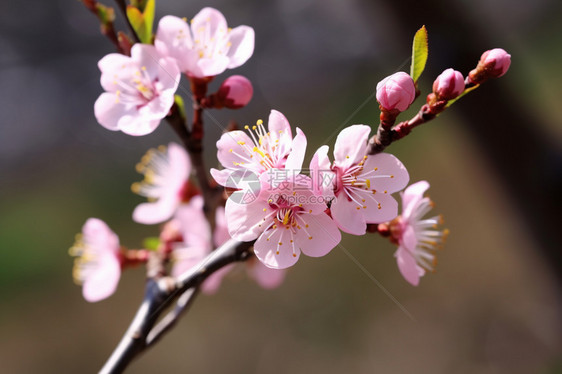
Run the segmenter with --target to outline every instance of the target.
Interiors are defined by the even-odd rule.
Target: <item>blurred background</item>
[[[409,71],[411,38],[424,23],[429,31],[429,62],[420,82],[422,96],[401,119],[413,116],[441,70],[452,67],[467,75],[485,50],[501,46],[512,54],[512,67],[505,77],[488,83],[453,106],[450,111],[389,148],[408,167],[412,182],[424,179],[431,183],[429,193],[451,232],[435,273],[424,277],[416,289],[401,278],[393,256],[394,246],[377,236],[345,237],[342,244],[414,317],[410,318],[338,247],[323,259],[302,258],[279,289],[266,292],[247,279],[243,270],[231,273],[215,296],[201,296],[176,328],[130,367],[128,372],[283,373],[562,373],[562,284],[560,216],[562,125],[561,86],[562,4],[559,0],[385,1],[354,0],[196,1],[181,2],[157,0],[157,19],[168,14],[191,18],[206,5],[222,10],[231,26],[247,24],[256,30],[256,51],[247,64],[216,79],[213,89],[230,73],[247,75],[254,84],[255,97],[247,108],[210,112],[223,125],[231,118],[243,124],[267,117],[271,108],[283,112],[294,127],[299,125],[309,138],[308,160],[319,145],[333,143],[340,128],[357,123],[378,124],[378,107],[373,95],[376,82],[398,70]],[[159,228],[132,223],[131,211],[143,199],[130,193],[130,183],[143,179],[133,167],[147,149],[176,139],[165,123],[149,136],[133,137],[108,131],[96,123],[92,106],[101,91],[97,61],[114,49],[99,33],[97,20],[77,0],[29,1],[10,2],[0,14],[0,371],[4,373],[95,373],[107,359],[134,315],[144,292],[143,268],[125,272],[115,296],[95,304],[86,303],[71,278],[72,261],[67,252],[87,217],[99,217],[117,232],[123,245],[139,247],[144,237],[157,235]],[[217,165],[213,148],[221,130],[207,117],[207,159],[210,166]]]

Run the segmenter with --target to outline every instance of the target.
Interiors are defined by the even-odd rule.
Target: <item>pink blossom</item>
[[[77,236],[77,239],[73,247],[69,251],[72,256],[76,256],[73,272],[74,281],[83,286],[83,295],[86,300],[90,302],[96,302],[106,298],[113,294],[117,287],[121,273],[121,261],[120,246],[118,236],[108,227],[106,223],[96,218],[89,218],[84,225],[82,229],[82,234]]]
[[[242,108],[248,104],[252,98],[253,94],[253,88],[251,82],[246,78],[240,75],[233,75],[225,80],[221,85],[216,95],[216,97],[220,105],[232,109]]]
[[[155,201],[139,204],[135,209],[133,213],[133,220],[139,223],[146,224],[154,224],[162,222],[170,218],[174,213],[185,197],[187,184],[191,169],[191,163],[188,155],[184,148],[175,143],[170,143],[168,147],[160,147],[158,150],[152,149],[145,155],[137,166],[137,170],[145,175],[145,180],[132,185],[132,191]]]
[[[286,180],[275,185],[268,185],[265,173],[262,177],[262,184],[267,187],[262,190],[258,199],[251,204],[239,204],[228,198],[226,205],[226,214],[229,232],[234,239],[245,241],[257,239],[254,245],[254,252],[257,258],[266,266],[275,269],[282,269],[292,266],[298,261],[301,251],[308,256],[315,257],[321,257],[330,252],[341,241],[341,234],[336,225],[325,212],[326,207],[324,202],[315,195],[308,187],[311,182],[301,175]],[[299,182],[309,182],[304,185]]]
[[[402,214],[390,223],[390,232],[399,245],[395,255],[399,269],[404,278],[412,285],[417,286],[421,277],[428,271],[433,271],[436,264],[435,250],[441,246],[448,234],[448,230],[439,231],[436,226],[443,223],[440,215],[429,218],[423,218],[434,205],[428,197],[423,197],[424,192],[430,187],[426,181],[420,181],[409,186],[402,194]]]
[[[384,153],[366,156],[368,139],[370,128],[364,125],[353,125],[341,131],[337,138],[334,149],[334,162],[331,167],[327,154],[329,148],[325,145],[317,151],[312,160],[310,167],[313,179],[315,192],[322,195],[328,199],[333,199],[330,208],[331,216],[339,228],[345,232],[357,235],[365,235],[367,223],[377,223],[387,221],[397,216],[398,208],[396,200],[390,195],[394,192],[399,191],[407,185],[409,178],[408,172],[400,161],[392,155]]]
[[[483,53],[480,61],[488,68],[492,69],[492,77],[496,77],[495,78],[503,76],[508,70],[510,66],[511,62],[511,55],[507,53],[504,49],[498,48],[494,48],[496,49],[489,50]]]
[[[253,54],[255,37],[253,28],[246,26],[239,26],[233,29],[228,28],[227,23],[222,13],[215,9],[207,7],[201,10],[193,19],[190,26],[183,19],[173,16],[165,16],[160,20],[155,40],[155,46],[162,55],[175,59],[181,71],[195,77],[201,78],[215,76],[229,69],[238,67],[245,63]]]
[[[249,126],[245,127],[249,134],[239,130],[224,133],[217,143],[217,158],[224,168],[223,170],[211,169],[211,174],[220,185],[226,186],[228,178],[236,171],[241,172],[249,171],[256,174],[258,178],[265,171],[273,169],[284,169],[289,170],[294,174],[298,174],[301,169],[306,149],[307,140],[303,132],[297,127],[297,134],[293,140],[291,129],[288,121],[282,113],[272,109],[268,121],[268,131],[261,120],[250,130]]]
[[[154,131],[161,121],[168,113],[174,102],[174,96],[180,80],[180,71],[173,60],[161,57],[152,45],[136,44],[131,48],[131,57],[115,53],[110,54],[101,59],[98,64],[101,73],[101,84],[106,92],[101,94],[94,106],[95,115],[99,123],[106,128],[113,131],[122,131],[127,134],[136,136],[145,135]]]
[[[376,96],[377,100],[384,109],[389,111],[392,110],[404,111],[408,108],[415,98],[415,87],[414,82],[410,75],[404,72],[397,72],[385,78],[377,84],[376,91]]]
[[[433,92],[437,97],[438,100],[451,100],[455,98],[461,94],[465,90],[465,85],[464,78],[461,73],[450,68],[442,72],[436,79],[433,84]]]

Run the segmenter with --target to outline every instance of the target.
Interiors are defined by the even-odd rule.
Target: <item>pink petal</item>
[[[259,199],[252,203],[248,204],[239,204],[231,199],[228,199],[226,203],[225,210],[229,233],[232,238],[242,241],[249,241],[257,238],[263,230],[267,228],[272,221],[272,217],[264,221],[264,217],[270,212],[270,208],[266,201],[260,200]]]
[[[197,69],[192,70],[191,72],[194,76],[202,78],[203,77],[215,76],[220,74],[225,71],[229,63],[229,59],[225,56],[220,56],[216,55],[211,58],[202,58],[197,61]]]
[[[430,186],[427,181],[420,181],[411,185],[404,190],[402,194],[402,210],[403,208],[402,217],[408,219],[412,213],[412,211],[420,200],[422,199],[425,192]]]
[[[398,216],[398,202],[388,193],[380,192],[380,191],[375,194],[366,194],[364,203],[367,208],[361,210],[367,223],[380,223],[392,220]],[[380,209],[378,208],[380,203]]]
[[[212,274],[205,280],[201,286],[201,290],[206,294],[213,294],[217,292],[219,288],[223,278],[234,268],[234,264],[231,264],[222,268],[218,270]]]
[[[245,63],[252,55],[254,50],[255,36],[253,28],[246,26],[239,26],[233,29],[232,29],[229,35],[229,40],[231,45],[227,55],[230,59],[228,67],[230,69],[238,67]]]
[[[135,222],[149,225],[163,222],[171,218],[179,203],[179,200],[168,197],[166,198],[162,198],[155,202],[140,203],[134,210],[132,217]]]
[[[395,254],[397,260],[397,264],[400,272],[405,279],[411,284],[415,286],[419,285],[420,275],[419,268],[412,254],[403,248],[399,247]]]
[[[176,143],[171,142],[173,143],[169,143],[167,152],[168,152],[169,161],[171,168],[171,173],[175,179],[170,184],[181,187],[188,178],[191,171],[191,163],[188,155],[185,149],[181,146]]]
[[[368,136],[370,132],[370,127],[363,125],[353,125],[346,128],[339,133],[334,148],[334,166],[337,166],[345,170],[352,166],[357,164],[362,161],[366,153]]]
[[[342,192],[332,203],[330,210],[333,219],[339,228],[345,232],[356,235],[364,235],[366,232],[366,221],[363,214],[360,210],[356,210],[358,206],[355,202],[348,200],[346,195]]]
[[[368,173],[368,177],[370,181],[371,189],[375,189],[377,192],[384,192],[385,190],[389,193],[393,193],[402,189],[406,186],[409,180],[409,175],[403,164],[393,155],[385,153],[382,153],[371,156],[369,156],[365,162],[364,167],[363,174]]]
[[[252,149],[254,145],[252,140],[245,132],[238,130],[230,131],[223,134],[216,144],[217,148],[217,157],[220,163],[226,168],[232,169],[241,168],[236,164],[243,163],[248,164],[252,152],[247,150],[247,148]]]
[[[300,173],[304,159],[307,145],[307,140],[305,135],[298,127],[296,130],[297,134],[293,140],[291,148],[292,149],[288,157],[285,165],[285,169],[290,171],[294,175]]]
[[[216,209],[215,218],[215,231],[213,237],[214,244],[218,247],[225,243],[225,242],[231,238],[228,232],[228,230],[226,218],[225,211],[224,207],[220,206]]]
[[[263,289],[272,289],[276,288],[281,285],[284,280],[286,275],[286,271],[278,269],[273,269],[266,266],[260,261],[255,261],[247,266],[248,273]]]
[[[316,151],[310,163],[310,173],[313,185],[313,190],[316,195],[320,196],[333,197],[334,195],[333,190],[335,179],[335,174],[331,170],[330,160],[327,155],[329,148],[328,146],[324,145]]]
[[[231,175],[233,171],[229,169],[218,170],[218,169],[211,168],[210,171],[211,175],[219,185],[224,186],[226,185],[226,182]]]
[[[110,253],[114,255],[116,251],[118,251],[120,246],[118,237],[109,227],[105,222],[97,218],[89,218],[85,223],[82,229],[82,232],[84,236],[84,241],[97,248],[101,251]]]
[[[190,67],[194,65],[198,59],[197,54],[192,50],[193,46],[193,41],[191,36],[191,32],[186,22],[180,18],[173,16],[165,16],[159,22],[155,40],[155,46],[161,56],[167,56],[175,59],[181,71],[188,71]]]
[[[121,272],[119,261],[115,255],[109,254],[98,258],[98,267],[85,281],[83,285],[83,297],[89,302],[96,302],[111,296],[116,290],[119,280]]]
[[[403,247],[411,253],[415,253],[416,246],[418,241],[416,237],[415,231],[413,227],[409,225],[406,225],[401,237],[401,241],[400,243],[402,247]]]
[[[293,256],[293,247],[288,236],[284,238],[285,229],[271,229],[264,232],[258,239],[254,245],[254,252],[257,258],[267,267],[275,269],[283,269],[294,265],[300,256],[300,252],[295,242],[295,252]],[[279,246],[279,254],[276,253]],[[283,243],[280,246],[279,243]]]
[[[139,68],[145,68],[143,69],[150,78],[151,81],[160,76],[159,72],[160,73],[162,69],[160,66],[160,62],[161,56],[153,45],[150,45],[138,43],[133,45],[131,49],[131,60],[135,62],[137,68],[135,71]],[[172,74],[177,75],[178,70],[176,66],[174,70],[174,66],[175,65],[168,65],[167,68],[169,69],[173,69],[173,71],[169,71],[165,72],[169,75]]]
[[[275,143],[275,140],[279,139],[279,143],[283,144],[292,143],[292,134],[290,125],[286,117],[280,112],[275,110],[271,110],[268,120],[268,129],[271,134],[271,138]]]
[[[195,37],[199,31],[197,30],[203,29],[208,30],[210,37],[214,37],[218,30],[222,30],[227,31],[227,24],[226,20],[221,12],[213,8],[209,7],[205,7],[194,17],[191,23],[191,29]]]
[[[180,82],[181,76],[181,72],[179,67],[175,61],[171,59],[167,58],[160,58],[154,62],[157,62],[158,71],[157,76],[158,76],[159,88],[161,92],[160,94],[163,95],[166,93],[171,94],[173,99],[173,94],[175,93]]]
[[[329,253],[341,240],[341,234],[333,220],[326,213],[322,213],[317,215],[308,214],[302,216],[308,226],[306,229],[308,233],[303,230],[305,229],[298,230],[295,239],[300,248],[307,256],[314,257],[322,257]]]
[[[105,91],[114,92],[120,89],[116,84],[116,81],[124,80],[129,81],[136,70],[136,66],[130,57],[116,53],[112,53],[105,56],[98,62],[98,66],[102,74],[100,80],[101,85]]]
[[[118,125],[120,130],[125,133],[129,135],[137,136],[141,136],[146,135],[153,132],[158,126],[160,124],[161,118],[155,119],[150,119],[145,116],[143,116],[138,112],[129,115],[125,115],[120,118]]]
[[[117,95],[113,93],[106,92],[101,94],[94,104],[94,111],[97,121],[104,127],[109,130],[116,131],[120,130],[119,125],[120,119],[124,116],[130,116],[134,113],[134,109],[119,102]]]

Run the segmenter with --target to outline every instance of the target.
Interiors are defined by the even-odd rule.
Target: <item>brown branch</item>
[[[251,255],[250,249],[254,242],[241,242],[231,239],[211,253],[196,266],[190,269],[176,279],[165,277],[158,279],[149,279],[146,286],[144,299],[129,327],[118,345],[99,373],[105,374],[122,373],[131,362],[141,353],[151,346],[167,332],[192,302],[197,293],[196,289],[209,276],[216,271],[232,263],[248,259]],[[158,325],[157,322],[165,310],[176,300],[178,300],[175,308]],[[192,289],[191,293],[185,293]]]

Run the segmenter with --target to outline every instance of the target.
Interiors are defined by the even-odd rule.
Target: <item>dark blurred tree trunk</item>
[[[537,118],[532,115],[531,108],[523,102],[525,94],[516,96],[497,81],[489,81],[475,93],[467,96],[453,108],[464,117],[474,141],[500,179],[513,204],[522,216],[543,257],[552,270],[560,285],[562,285],[562,236],[560,232],[562,201],[562,157],[560,145],[543,131],[547,127],[539,122],[545,118]],[[462,7],[470,6],[470,2],[459,4],[448,0],[427,2],[411,0],[387,2],[388,7],[393,11],[396,21],[401,23],[403,30],[411,30],[412,35],[424,23],[429,30],[430,58],[425,76],[436,77],[444,68],[452,67],[466,74],[473,68],[484,50],[501,46],[482,30],[477,29]],[[512,67],[517,65],[517,55],[512,55]],[[452,19],[456,27],[451,30]],[[509,73],[503,79],[509,79]],[[446,41],[446,45],[438,44]]]

